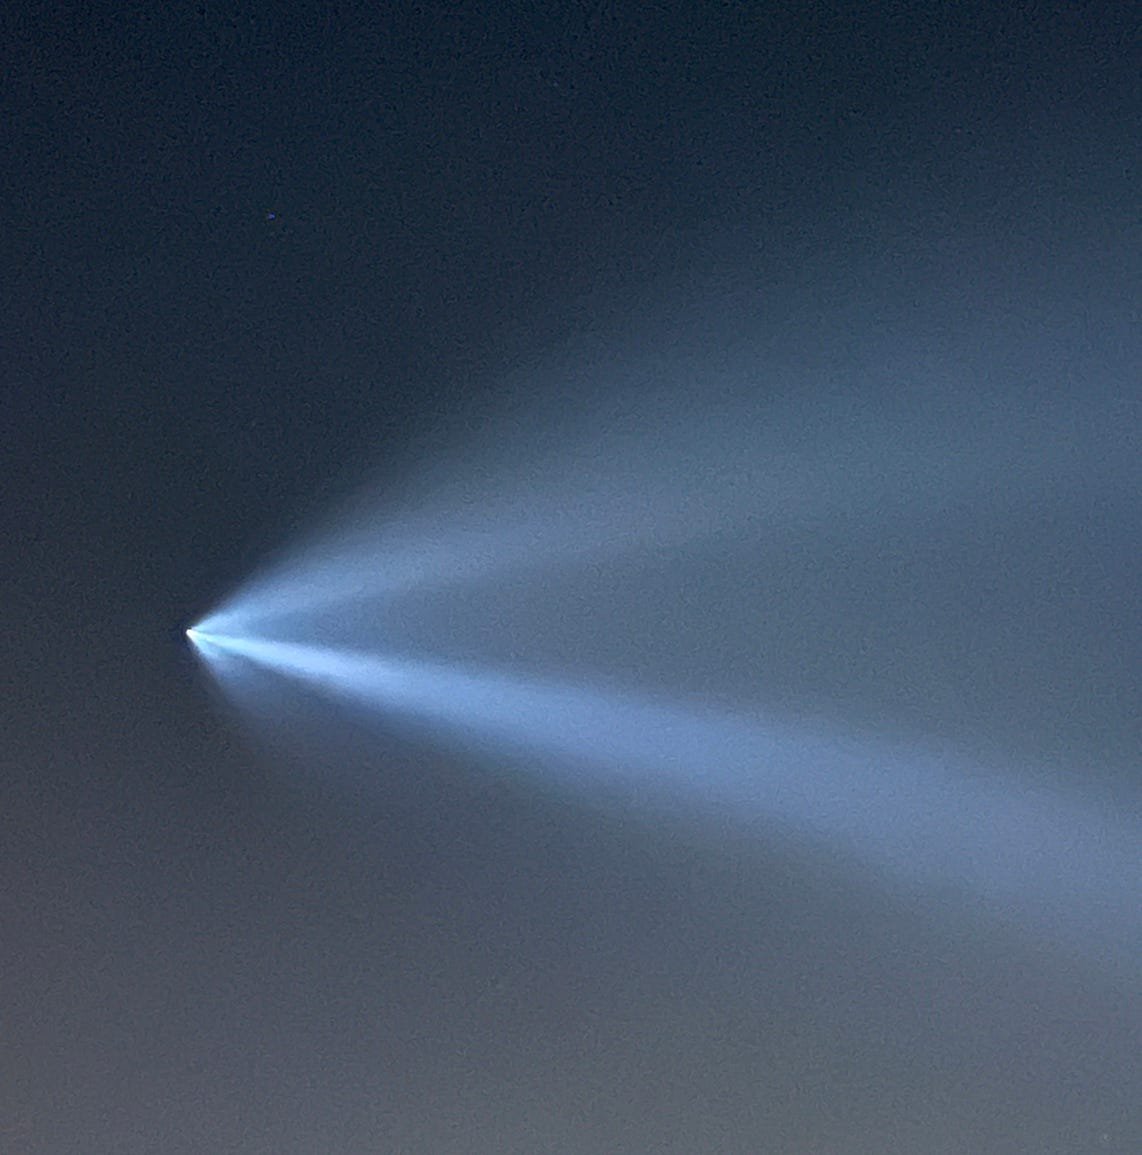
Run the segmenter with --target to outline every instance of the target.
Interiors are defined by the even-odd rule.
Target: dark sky
[[[1041,400],[1063,393],[1083,437],[1113,427],[1113,461],[1076,499],[1012,524],[961,510],[932,531],[903,579],[885,549],[848,555],[846,597],[810,564],[770,567],[759,581],[808,603],[837,649],[908,645],[893,671],[859,677],[767,626],[778,695],[1042,764],[1045,776],[1139,814],[1138,473],[1119,470],[1138,428],[1140,25],[1123,4],[574,4],[176,5],[19,3],[0,20],[0,424],[0,591],[0,1150],[18,1155],[669,1153],[681,1155],[1055,1155],[1142,1149],[1139,971],[1111,974],[1011,930],[894,902],[821,862],[791,861],[765,845],[568,802],[419,735],[350,730],[325,741],[299,698],[290,749],[266,741],[214,693],[188,654],[181,631],[358,481],[391,487],[519,402],[520,370],[559,349],[603,348],[692,308],[728,300],[740,334],[759,285],[777,302],[766,317],[793,407],[829,405],[845,390],[797,367],[954,362],[975,391],[1029,374]],[[659,589],[633,559],[609,629],[652,634],[649,596],[735,599],[732,573],[691,558]],[[665,633],[649,665],[694,655],[692,690],[728,693],[758,636],[690,636]],[[573,669],[592,669],[608,654],[559,618],[548,640]],[[899,591],[939,612],[901,624],[853,608]],[[565,385],[564,408],[593,408],[604,387]],[[539,405],[525,439],[559,448]],[[946,567],[966,535],[981,562]],[[518,612],[543,629],[534,588]]]

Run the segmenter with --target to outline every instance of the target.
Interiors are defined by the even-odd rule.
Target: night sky
[[[329,523],[364,484],[380,527],[438,524],[446,547],[453,507],[501,510],[511,485],[573,475],[568,517],[655,454],[658,481],[691,472],[686,430],[718,438],[698,506],[755,484],[770,459],[821,463],[820,504],[794,483],[776,549],[757,552],[758,528],[707,517],[719,547],[670,550],[657,539],[536,578],[513,571],[433,584],[394,613],[403,646],[478,663],[804,713],[1007,767],[1014,782],[1096,802],[1142,831],[1140,551],[1142,28],[1130,4],[736,3],[99,4],[14,3],[0,21],[0,593],[0,1151],[14,1155],[541,1155],[1059,1155],[1142,1151],[1142,956],[1107,958],[944,894],[918,901],[822,855],[719,824],[596,799],[425,725],[351,717],[291,686],[257,719],[224,694],[192,656],[183,632],[262,567]],[[912,449],[913,495],[886,486],[869,514],[838,499],[869,474],[858,430],[888,428]],[[1010,435],[985,491],[953,489],[954,464]]]

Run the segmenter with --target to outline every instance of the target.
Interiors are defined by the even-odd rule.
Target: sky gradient
[[[1142,975],[1130,889],[1142,827],[1140,541],[1139,31],[1122,5],[744,4],[249,5],[186,6],[20,4],[0,20],[0,420],[6,437],[0,465],[0,1150],[18,1155],[365,1155],[1024,1155],[1135,1152],[1142,1144]],[[642,757],[604,721],[625,692],[701,717],[777,718],[872,749],[925,751],[980,813],[987,798],[1107,815],[1115,835],[1089,856],[1090,824],[1050,862],[1049,880],[1084,879],[1106,907],[1053,892],[1037,923],[955,884],[894,888],[846,854],[739,823],[740,806],[660,806],[587,788],[569,770],[591,748],[628,773]],[[497,672],[518,687],[578,686],[608,704],[575,729],[576,758],[471,740],[427,713],[336,705],[286,679],[246,679],[237,695],[196,659],[183,631],[208,615],[278,598],[283,641],[394,654],[433,670]],[[522,691],[533,729],[557,711]],[[817,762],[860,794],[847,763]],[[731,759],[710,770],[741,785]]]

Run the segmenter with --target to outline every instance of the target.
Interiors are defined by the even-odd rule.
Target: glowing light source
[[[366,491],[186,631],[197,656],[244,706],[271,717],[279,703],[258,667],[370,712],[403,714],[570,787],[750,824],[762,838],[791,837],[938,903],[950,890],[1048,933],[1142,954],[1136,823],[1097,798],[1052,788],[1035,767],[975,766],[970,758],[878,737],[897,702],[902,727],[935,725],[936,741],[1003,750],[1008,737],[976,698],[1011,665],[981,624],[1002,621],[1004,637],[1041,636],[1043,624],[1021,611],[1026,591],[1059,587],[1056,543],[1046,569],[1028,510],[1054,510],[1072,524],[1100,486],[1113,505],[1138,466],[1124,403],[1095,404],[1091,396],[1027,404],[1024,388],[978,395],[952,386],[989,366],[974,353],[919,373],[907,390],[795,389],[775,378],[771,354],[742,346],[741,362],[664,352],[641,366],[591,363],[597,394],[573,377],[551,395],[574,399],[566,437],[543,411],[485,423],[451,460],[428,457],[400,486]],[[1104,628],[1077,601],[1052,594],[1042,597],[1049,621]],[[828,712],[835,704],[852,725],[776,712],[772,703],[803,697]],[[632,670],[635,684],[676,688],[661,696],[616,689],[606,674]],[[604,676],[540,679],[521,672],[569,665]],[[701,699],[707,688],[753,706],[725,710]],[[1055,685],[1049,671],[1027,692],[1046,702]],[[805,363],[831,380],[838,367],[827,357]],[[464,654],[460,661],[421,661],[426,654]]]

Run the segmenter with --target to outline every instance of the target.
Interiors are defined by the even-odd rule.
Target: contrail
[[[527,756],[547,774],[558,774],[569,788],[676,809],[692,815],[717,814],[771,839],[785,838],[861,865],[892,889],[955,891],[982,904],[994,914],[1095,953],[1128,960],[1142,951],[1142,920],[1136,899],[1142,891],[1142,859],[1135,832],[1106,809],[1077,798],[943,757],[834,729],[757,715],[718,712],[634,694],[323,647],[254,639],[197,635],[194,640],[206,657],[237,659],[290,676],[336,700],[428,721],[462,741],[508,756]]]

